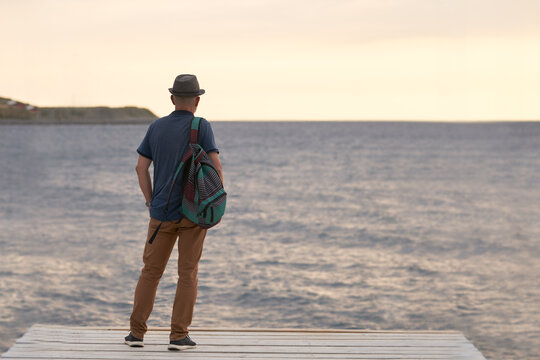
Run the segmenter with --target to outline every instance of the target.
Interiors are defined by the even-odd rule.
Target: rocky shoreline
[[[98,107],[39,107],[5,98],[0,98],[0,125],[4,124],[8,125],[41,124],[141,124],[150,123],[158,117],[148,109],[136,107],[121,107],[115,108],[102,106]]]
[[[29,117],[24,118],[6,117],[0,117],[0,124],[12,125],[37,124],[140,124],[149,123],[157,119],[156,115],[147,109],[134,107],[111,108],[107,107],[70,107],[60,108],[40,108],[36,113]]]

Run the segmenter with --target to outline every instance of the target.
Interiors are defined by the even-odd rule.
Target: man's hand
[[[149,170],[152,160],[145,157],[139,154],[138,162],[136,166],[136,170],[138,177],[139,185],[142,192],[144,196],[146,203],[149,204],[152,197],[152,185]]]

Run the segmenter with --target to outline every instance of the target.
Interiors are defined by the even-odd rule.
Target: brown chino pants
[[[161,221],[151,218],[149,224],[148,235],[143,256],[144,267],[141,272],[135,292],[133,310],[130,320],[130,329],[133,336],[142,339],[147,330],[146,322],[153,308],[157,288],[161,277],[164,271],[177,238],[179,238],[178,247],[179,254],[178,261],[178,280],[171,320],[171,327],[170,340],[181,340],[188,334],[188,327],[191,323],[197,294],[198,272],[198,263],[201,257],[206,230],[184,218],[180,223],[176,221],[170,222],[163,222],[152,244],[147,243]]]

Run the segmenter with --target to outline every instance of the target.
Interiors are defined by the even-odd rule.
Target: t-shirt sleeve
[[[201,119],[201,123],[199,143],[205,151],[206,153],[215,152],[220,152],[215,142],[213,131],[210,123],[205,119]]]
[[[137,152],[141,155],[151,160],[152,160],[152,153],[149,139],[152,127],[151,125],[148,129],[146,134],[138,148],[137,147]]]

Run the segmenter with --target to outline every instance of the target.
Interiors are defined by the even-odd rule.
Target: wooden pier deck
[[[486,360],[481,354],[460,332],[411,331],[320,330],[286,329],[192,329],[190,335],[198,344],[197,348],[180,352],[167,350],[168,338],[168,329],[158,328],[149,330],[144,339],[145,348],[131,348],[123,343],[123,337],[128,334],[128,329],[114,328],[76,327],[41,325],[35,325],[9,349],[1,359],[60,359],[64,360],[77,359],[170,359],[195,360],[270,359],[449,359]]]

